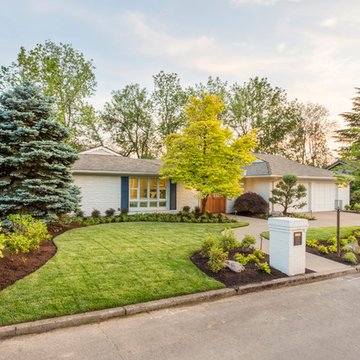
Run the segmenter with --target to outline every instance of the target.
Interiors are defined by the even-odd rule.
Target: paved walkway
[[[260,219],[241,216],[226,215],[231,218],[235,218],[239,221],[248,222],[250,226],[234,229],[234,230],[239,240],[241,240],[244,234],[250,234],[256,237],[257,241],[256,246],[266,253],[269,253],[269,240],[260,237],[261,232],[268,231],[268,224],[267,220]],[[347,268],[348,266],[310,253],[306,253],[306,266],[307,268],[316,272],[339,270]],[[312,214],[316,217],[316,220],[309,221],[309,228],[317,227],[336,226],[336,212],[321,212]],[[360,214],[354,213],[341,213],[341,226],[360,226]]]

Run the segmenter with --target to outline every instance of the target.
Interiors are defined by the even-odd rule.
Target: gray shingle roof
[[[142,174],[157,175],[161,168],[161,161],[157,160],[137,159],[120,156],[110,155],[88,154],[79,154],[80,159],[75,162],[72,169],[74,173],[89,172],[93,172],[127,174]],[[254,154],[258,159],[264,161],[255,162],[250,166],[246,166],[246,173],[245,177],[270,176],[282,176],[286,174],[294,174],[300,177],[311,177],[328,178],[334,176],[332,171],[327,170],[304,165],[298,163],[287,159],[278,155]]]
[[[296,175],[300,177],[323,177],[325,178],[334,177],[333,172],[328,170],[300,164],[294,161],[290,160],[278,155],[260,154],[254,154],[257,159],[265,161],[263,162],[255,162],[250,166],[246,166],[246,176],[282,176],[286,174],[292,174]]]
[[[80,159],[75,162],[72,169],[74,173],[79,172],[105,172],[109,173],[138,174],[144,173],[145,174],[157,174],[161,167],[161,163],[159,160],[137,159],[119,156],[111,155],[83,154],[79,154]]]

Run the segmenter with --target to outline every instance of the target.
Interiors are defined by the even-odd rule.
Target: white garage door
[[[322,182],[312,182],[312,189],[313,198],[312,211],[330,211],[334,210],[335,206],[335,202],[336,186],[333,182]]]
[[[81,202],[81,208],[84,212],[86,216],[89,216],[94,209],[100,210],[102,216],[107,209],[112,208],[117,211],[120,205],[121,176],[89,175],[73,175],[75,185],[80,186],[82,199]]]

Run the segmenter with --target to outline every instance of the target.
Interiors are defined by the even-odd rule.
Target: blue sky
[[[161,70],[178,73],[184,86],[207,80],[208,75],[219,76],[226,81],[242,83],[252,76],[266,76],[272,84],[285,88],[290,97],[319,103],[327,107],[333,119],[340,113],[351,109],[351,99],[355,94],[354,86],[360,87],[360,0],[354,0],[186,0],[178,1],[74,0],[0,0],[0,65],[7,65],[16,58],[20,46],[30,49],[37,43],[42,43],[47,39],[57,42],[71,43],[75,49],[82,51],[86,57],[94,59],[98,85],[96,95],[90,100],[99,110],[110,99],[112,90],[120,89],[127,84],[136,82],[151,89],[152,85],[152,76]]]

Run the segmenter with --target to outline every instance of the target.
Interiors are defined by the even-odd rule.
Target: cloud
[[[338,24],[338,19],[335,17],[331,18],[327,18],[322,20],[319,25],[322,27],[333,27]]]

